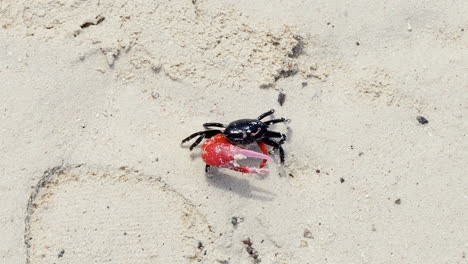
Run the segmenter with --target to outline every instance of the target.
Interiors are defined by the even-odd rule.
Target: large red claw
[[[259,158],[265,160],[272,160],[272,158],[267,155],[253,151],[237,147],[231,144],[222,134],[219,134],[205,141],[202,146],[203,154],[202,152],[202,157],[206,164],[216,167],[225,168],[245,173],[267,173],[270,171],[267,169],[263,169],[264,161],[259,169],[257,168],[241,166],[238,162],[240,160],[248,158],[246,157]]]

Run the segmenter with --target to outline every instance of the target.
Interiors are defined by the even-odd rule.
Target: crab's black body
[[[263,122],[259,120],[255,119],[243,119],[234,121],[227,125],[224,131],[223,130],[223,135],[233,144],[238,144],[245,145],[257,142],[263,138],[267,132],[268,126]]]
[[[248,145],[257,142],[261,142],[268,145],[273,146],[273,150],[279,149],[280,159],[281,163],[284,163],[284,153],[282,145],[286,139],[285,135],[281,133],[273,131],[269,131],[268,127],[272,124],[283,122],[287,122],[288,120],[284,118],[274,119],[263,122],[262,119],[273,114],[274,110],[273,109],[263,114],[256,119],[242,119],[231,122],[226,126],[220,123],[205,123],[203,125],[207,130],[194,133],[182,141],[182,144],[198,136],[197,140],[190,146],[190,150],[197,146],[203,139],[210,138],[220,133],[222,133],[229,142],[235,145]],[[214,127],[223,128],[225,129],[222,131],[218,129],[210,129]],[[278,138],[279,141],[274,140],[271,138]]]

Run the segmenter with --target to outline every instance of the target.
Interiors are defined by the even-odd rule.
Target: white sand
[[[467,263],[468,245],[468,78],[468,3],[464,1],[348,1],[216,1],[194,0],[156,1],[48,1],[6,0],[0,2],[0,225],[0,263],[382,263]],[[192,153],[179,145],[181,139],[202,128],[203,122],[228,122],[242,118],[253,118],[273,107],[277,110],[275,116],[291,118],[291,123],[274,125],[273,129],[287,134],[285,167],[269,162],[270,174],[265,177],[242,174],[223,169],[215,170],[212,178],[206,177],[199,147]],[[283,107],[277,101],[280,90],[287,95]],[[421,126],[415,117],[424,116],[430,123]]]

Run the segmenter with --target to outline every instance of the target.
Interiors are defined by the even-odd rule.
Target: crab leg
[[[263,153],[263,154],[267,155],[268,154],[266,146],[263,142],[259,142],[257,143]],[[261,164],[260,164],[259,168],[262,168],[266,165],[267,159],[263,159]]]

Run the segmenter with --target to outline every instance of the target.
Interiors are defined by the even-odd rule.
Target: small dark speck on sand
[[[356,45],[359,46],[361,44],[358,42],[356,42]]]
[[[244,221],[244,218],[242,217],[233,216],[231,219],[231,222],[234,227],[237,227],[238,224]]]
[[[280,106],[284,106],[283,105],[286,99],[286,94],[282,92],[280,92],[278,96],[278,100],[277,100],[280,105]]]
[[[304,229],[303,236],[305,238],[313,239],[314,238],[310,230],[306,229]]]
[[[58,254],[58,258],[62,258],[65,252],[65,251],[63,248]]]
[[[340,178],[340,181],[341,183],[345,182],[344,178]]]
[[[301,86],[302,84],[302,87],[305,87],[309,84],[306,82],[302,82]]]
[[[417,118],[416,118],[419,123],[423,125],[429,123],[429,122],[425,117],[421,116],[417,116]]]
[[[399,197],[396,201],[395,199],[395,203],[396,205],[400,205],[401,204],[401,200]]]
[[[104,21],[105,19],[105,17],[98,15],[95,19],[95,21],[88,21],[80,25],[81,28],[83,29],[88,27],[92,25],[97,25]]]
[[[321,172],[319,168],[318,170],[317,168],[316,173],[320,173]]]
[[[254,247],[253,248],[253,244],[250,239],[250,238],[247,239],[242,241],[245,246],[246,244],[246,250],[250,256],[254,259],[255,263],[259,263],[260,261],[258,253]]]
[[[160,94],[158,92],[154,91],[151,93],[151,97],[154,99],[158,99],[160,96]]]

